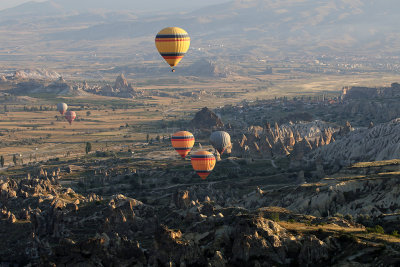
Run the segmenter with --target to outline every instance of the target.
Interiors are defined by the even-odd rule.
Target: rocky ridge
[[[351,132],[343,131],[343,137],[338,140],[334,143],[328,146],[325,146],[315,151],[308,156],[310,160],[320,159],[327,165],[335,165],[346,166],[356,162],[375,161],[386,160],[400,158],[400,119],[396,119],[389,122],[373,126],[367,129],[361,129]]]
[[[308,124],[300,126],[285,125],[281,127],[276,122],[274,128],[268,123],[263,127],[252,126],[240,137],[233,140],[232,155],[237,157],[252,158],[273,158],[289,156],[295,161],[302,160],[303,157],[312,150],[329,144],[335,141],[333,135],[336,130],[330,127],[320,128],[313,124]],[[303,134],[299,134],[301,130]]]

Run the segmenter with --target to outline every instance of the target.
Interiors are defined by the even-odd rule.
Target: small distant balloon
[[[74,121],[76,117],[76,113],[73,111],[68,111],[65,113],[65,117],[69,123],[71,125],[73,121]]]
[[[171,141],[172,145],[182,158],[185,158],[191,150],[193,148],[195,141],[193,134],[187,131],[181,131],[177,132],[172,136]]]
[[[192,166],[193,168],[196,172],[203,180],[207,178],[210,174],[214,168],[216,163],[216,159],[214,155],[211,153],[207,151],[200,151],[191,156],[191,160]]]
[[[61,115],[65,115],[64,114],[67,110],[68,109],[68,105],[65,103],[58,103],[57,105],[57,109],[60,113]]]
[[[181,28],[175,27],[167,27],[160,31],[156,36],[155,40],[155,44],[157,49],[160,54],[164,59],[171,67],[173,72],[176,70],[172,69],[179,63],[184,56],[188,50],[190,46],[190,38],[187,32]]]

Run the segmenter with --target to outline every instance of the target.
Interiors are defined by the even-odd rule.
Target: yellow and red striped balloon
[[[185,158],[189,152],[190,152],[194,145],[195,141],[193,134],[187,131],[180,131],[178,132],[177,132],[172,136],[171,141],[172,145],[176,151],[180,154],[182,158]]]
[[[176,66],[181,60],[184,56],[188,50],[190,46],[190,38],[187,32],[181,28],[175,27],[169,27],[165,28],[158,33],[155,39],[155,43],[156,47],[160,54],[165,60],[172,68]]]
[[[200,151],[196,153],[191,157],[191,161],[193,168],[196,172],[202,179],[206,179],[212,171],[214,169],[216,162],[215,156],[211,153],[207,151]]]

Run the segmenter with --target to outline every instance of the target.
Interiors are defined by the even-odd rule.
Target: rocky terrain
[[[140,92],[134,89],[131,84],[129,84],[124,75],[125,74],[120,74],[116,79],[114,86],[112,86],[108,84],[104,86],[94,86],[90,87],[86,82],[83,85],[83,90],[87,91],[91,93],[106,96],[116,97],[127,98],[134,98],[138,96],[143,94],[143,92]]]
[[[396,97],[400,97],[400,84],[398,83],[392,83],[390,87],[344,87],[342,90],[342,94],[341,96],[344,101],[350,100],[365,99],[387,98]]]
[[[190,125],[191,127],[202,130],[208,130],[225,127],[221,119],[212,111],[206,107],[205,107],[198,112],[197,112],[192,120],[191,119]]]
[[[287,125],[280,127],[277,122],[273,128],[268,122],[264,127],[250,127],[247,132],[243,133],[241,137],[236,138],[233,142],[232,155],[237,157],[252,158],[276,158],[289,156],[294,160],[300,160],[308,153],[312,150],[329,144],[336,141],[333,135],[337,130],[330,127],[325,127],[319,122],[307,124]]]
[[[361,129],[348,133],[339,140],[332,144],[315,151],[309,156],[313,159],[320,159],[327,165],[332,165],[337,164],[342,166],[346,166],[356,162],[367,161],[376,161],[400,158],[400,119],[396,119],[389,122],[373,126],[368,129]]]
[[[18,78],[12,82],[14,83],[12,90],[7,91],[12,95],[27,96],[25,95],[43,94],[57,95],[68,96],[86,96],[90,94],[78,86],[72,85],[67,82],[60,76],[57,81],[41,80],[26,78]]]
[[[244,208],[239,205],[234,206],[224,205],[212,196],[200,197],[199,191],[207,192],[206,187],[201,190],[176,190],[168,202],[147,204],[132,198],[121,195],[115,195],[105,198],[92,194],[84,196],[69,188],[63,188],[58,184],[64,171],[56,170],[49,172],[39,168],[35,174],[19,180],[3,179],[0,185],[1,191],[1,212],[0,216],[2,242],[0,256],[1,262],[5,264],[31,264],[55,266],[166,266],[229,266],[241,264],[248,266],[261,266],[267,264],[286,266],[310,264],[340,266],[345,261],[353,263],[371,262],[388,266],[395,263],[398,256],[397,243],[389,243],[384,246],[378,245],[366,234],[363,226],[338,217],[323,218],[297,214],[281,208]]]

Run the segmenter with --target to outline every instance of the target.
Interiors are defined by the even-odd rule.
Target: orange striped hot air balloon
[[[176,151],[180,154],[182,158],[185,158],[190,151],[192,149],[195,142],[195,138],[194,138],[193,134],[187,131],[181,131],[177,132],[172,136],[171,141],[172,145]]]
[[[167,27],[162,30],[156,35],[155,42],[156,47],[160,54],[171,67],[173,72],[175,72],[173,68],[179,63],[184,56],[188,50],[190,46],[190,38],[187,32],[181,28],[175,27]]]
[[[69,123],[69,124],[73,124],[71,123],[75,120],[76,116],[76,113],[73,111],[68,111],[65,113],[65,117]]]
[[[200,151],[196,153],[191,157],[191,161],[193,168],[196,172],[202,179],[206,179],[212,171],[214,169],[216,162],[215,156],[211,153],[207,151]]]

